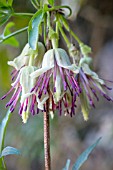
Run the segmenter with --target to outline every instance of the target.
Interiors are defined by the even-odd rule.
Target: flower
[[[12,61],[8,61],[8,65],[13,66],[14,68],[14,69],[11,74],[12,76],[12,80],[14,80],[14,79],[17,75],[22,67],[29,65],[32,60],[32,65],[38,67],[40,67],[44,53],[45,53],[45,49],[44,45],[40,42],[38,42],[38,46],[37,50],[32,50],[27,42],[27,44],[26,44],[21,53],[21,54]]]
[[[98,102],[99,100],[98,94],[99,94],[105,98],[109,101],[113,101],[113,99],[106,94],[105,89],[106,87],[109,90],[111,90],[111,88],[107,87],[105,84],[104,80],[100,79],[96,73],[92,71],[88,65],[84,61],[80,67],[79,72],[76,77],[79,85],[81,87],[82,91],[80,95],[80,99],[82,111],[84,118],[84,120],[88,120],[89,111],[90,107],[91,107],[95,108],[94,99],[93,100],[94,96]]]
[[[33,51],[29,46],[27,43],[21,54],[16,58],[12,61],[10,61],[7,63],[15,68],[13,72],[12,73],[12,80],[16,79],[15,80],[14,83],[11,84],[12,86],[10,90],[1,98],[2,100],[7,97],[7,95],[14,91],[14,92],[8,103],[7,102],[6,107],[10,106],[10,111],[13,112],[20,97],[20,106],[19,113],[22,117],[24,123],[26,123],[30,112],[31,112],[33,116],[34,114],[38,113],[39,110],[37,106],[36,98],[35,94],[29,92],[34,87],[35,83],[35,82],[32,78],[31,80],[30,74],[36,70],[37,66],[39,67],[41,63],[45,50],[45,49],[42,43],[39,42],[38,45],[38,49],[37,51]]]
[[[60,48],[56,48],[50,50],[45,53],[42,63],[42,67],[41,68],[36,70],[35,72],[31,73],[31,77],[34,79],[37,79],[37,81],[34,87],[31,91],[32,92],[34,92],[37,96],[37,101],[46,97],[45,102],[48,98],[50,101],[49,111],[53,111],[57,109],[59,110],[59,114],[61,115],[63,107],[66,110],[63,112],[70,114],[71,116],[75,114],[75,107],[76,107],[75,103],[77,96],[81,93],[81,89],[78,84],[78,83],[73,75],[78,73],[78,71],[77,66],[73,65],[72,65],[66,52],[66,51]],[[44,112],[45,108],[45,103],[40,107],[38,104],[39,109],[43,110]]]
[[[106,94],[105,89],[106,87],[109,91],[110,90],[112,89],[106,86],[104,81],[98,77],[98,76],[95,72],[91,70],[92,66],[92,58],[89,57],[89,53],[91,53],[91,49],[89,46],[85,45],[82,43],[80,43],[80,54],[77,50],[73,44],[72,43],[69,49],[69,53],[73,60],[73,63],[78,66],[78,74],[75,76],[79,86],[80,86],[81,90],[81,92],[79,96],[80,104],[81,102],[81,107],[84,119],[84,120],[88,120],[89,112],[89,111],[91,107],[95,108],[94,99],[95,97],[98,102],[99,100],[98,94],[100,93],[100,95],[107,99],[109,101],[113,101],[113,99]]]

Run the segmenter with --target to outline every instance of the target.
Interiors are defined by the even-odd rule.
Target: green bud
[[[87,57],[89,53],[91,53],[92,52],[91,47],[88,46],[82,43],[80,43],[80,48],[81,52],[85,58],[86,57]]]

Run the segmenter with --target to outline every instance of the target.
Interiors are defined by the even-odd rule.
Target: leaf
[[[0,165],[0,170],[6,170],[6,168],[4,168],[1,166]]]
[[[10,6],[12,6],[13,0],[8,0],[9,7]]]
[[[13,9],[9,6],[1,6],[1,3],[0,5],[0,26],[1,26],[7,22],[12,15],[13,11]]]
[[[9,88],[10,76],[9,78],[10,73],[9,72],[9,68],[7,64],[7,63],[9,59],[7,50],[4,48],[2,49],[1,47],[0,54],[0,81],[1,79],[0,84],[0,88],[4,89],[5,91],[7,87],[8,88]]]
[[[12,6],[13,0],[0,0],[0,6]]]
[[[6,5],[6,0],[0,0],[0,6],[2,6]]]
[[[0,127],[0,152],[1,154],[3,147],[4,149],[4,141],[6,130],[8,123],[8,122],[10,118],[11,114],[10,110],[9,109],[6,115],[2,121],[1,120]]]
[[[101,138],[99,138],[94,144],[89,147],[79,156],[74,165],[72,169],[73,170],[79,170],[80,168],[83,164],[88,158],[88,157],[90,154],[92,152],[99,142]]]
[[[12,46],[17,47],[19,46],[19,43],[14,36],[4,41],[3,44],[8,44]],[[10,28],[11,28],[16,24],[12,22],[9,22],[6,26],[4,30],[4,34],[3,32],[4,37],[3,38],[8,35],[11,34]]]
[[[49,4],[53,6],[54,4],[54,0],[48,0]]]
[[[28,34],[28,40],[30,47],[34,50],[36,50],[39,36],[39,27],[43,18],[44,13],[42,12],[44,11],[40,10],[39,11],[35,13],[33,17],[31,19],[29,23]]]
[[[69,170],[70,162],[69,158],[66,163],[66,166],[61,170]]]
[[[21,154],[19,150],[13,147],[9,146],[8,146],[3,149],[1,154],[0,157],[3,157],[9,155],[20,155]]]

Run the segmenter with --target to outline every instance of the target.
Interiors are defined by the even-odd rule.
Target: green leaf
[[[6,168],[4,168],[1,166],[0,165],[0,170],[6,170]]]
[[[83,164],[88,158],[88,157],[90,154],[92,152],[99,142],[101,138],[99,138],[94,144],[89,147],[79,156],[74,165],[72,169],[73,170],[79,170],[80,168]]]
[[[6,5],[6,0],[0,0],[0,6],[2,6]]]
[[[42,10],[39,10],[39,11],[35,13],[33,17],[31,19],[29,23],[28,34],[28,40],[30,47],[34,50],[36,50],[39,36],[39,28],[42,21],[43,17],[44,14]]]
[[[69,170],[70,162],[69,158],[66,163],[66,166],[61,170]]]
[[[0,84],[0,88],[4,89],[5,91],[8,87],[9,89],[10,76],[9,78],[10,73],[9,72],[9,68],[7,64],[7,63],[9,59],[8,55],[8,51],[4,48],[2,49],[1,47],[0,52],[0,81],[1,79]]]
[[[4,41],[3,44],[8,44],[12,46],[17,47],[19,46],[19,43],[14,36]],[[12,22],[9,22],[6,26],[4,30],[4,34],[3,32],[4,37],[3,38],[5,38],[5,36],[9,35],[10,34],[11,34],[10,28],[11,28],[16,24]]]
[[[3,149],[1,154],[0,157],[3,157],[9,155],[20,155],[21,154],[19,150],[13,147],[9,146],[8,146]]]
[[[6,130],[8,123],[9,120],[11,115],[11,111],[10,113],[9,109],[6,115],[2,121],[1,120],[0,127],[0,153],[1,153],[4,147],[4,141]]]
[[[11,115],[11,111],[10,113],[9,109],[6,115],[2,121],[1,120],[0,127],[0,156],[2,152],[2,150],[4,147],[4,142],[6,130],[8,123]],[[0,157],[0,170],[3,170],[1,169],[5,170],[4,167],[3,160],[4,162],[3,158]]]
[[[0,6],[12,6],[13,0],[0,0]]]
[[[0,5],[0,26],[1,26],[7,22],[12,15],[13,11],[13,9],[9,6],[1,6],[1,3]]]
[[[9,7],[10,6],[12,6],[13,0],[8,0]]]
[[[52,7],[54,4],[54,0],[48,0],[49,3]]]

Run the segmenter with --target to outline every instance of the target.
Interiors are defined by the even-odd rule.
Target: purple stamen
[[[95,109],[95,106],[92,99],[90,95],[90,92],[88,90],[87,84],[85,84],[85,81],[81,74],[80,73],[80,78],[86,92],[87,96],[88,96],[90,105],[94,107]],[[86,79],[87,79],[87,78],[86,77]],[[89,84],[89,83],[88,82],[88,84]]]
[[[74,84],[72,79],[68,71],[66,70],[67,75],[70,83],[73,89],[76,90],[76,88],[75,84]]]
[[[20,107],[19,111],[19,115],[22,115],[24,104],[23,102],[22,105]]]
[[[109,90],[112,90],[112,88],[105,85],[103,86]]]
[[[10,111],[13,112],[15,108],[20,95],[21,89],[21,87],[20,87],[17,92],[16,97],[11,106]]]
[[[24,111],[26,112],[28,105],[28,97],[25,101],[25,106]]]
[[[107,94],[102,91],[96,84],[94,80],[91,78],[90,79],[91,81],[94,86],[100,93],[103,97],[105,97],[108,101],[112,101],[113,103],[113,99],[108,96],[107,95]]]
[[[95,90],[94,89],[90,87],[91,90],[97,100],[98,102],[99,100],[99,99],[97,95]]]
[[[16,70],[12,77],[12,82],[14,80],[19,71]]]
[[[34,95],[32,95],[32,101],[31,105],[30,110],[33,116],[35,113],[35,109],[34,108],[36,100],[36,96]]]
[[[62,78],[64,87],[64,91],[68,90],[67,89],[67,83],[66,83],[63,71],[63,69],[59,66],[60,73]]]

